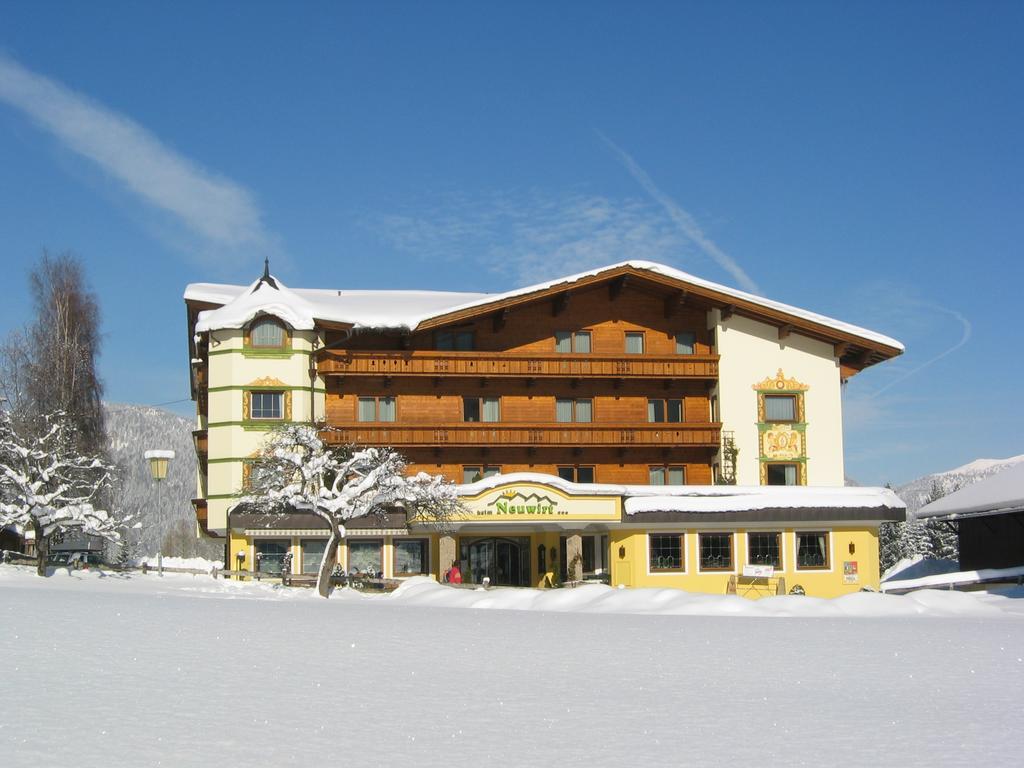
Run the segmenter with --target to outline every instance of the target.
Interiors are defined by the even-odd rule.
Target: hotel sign
[[[593,496],[589,495],[571,496],[555,487],[537,483],[512,483],[495,487],[475,496],[463,497],[460,500],[467,511],[463,520],[524,521],[588,520],[603,521],[618,521],[621,517],[621,499],[617,496]]]

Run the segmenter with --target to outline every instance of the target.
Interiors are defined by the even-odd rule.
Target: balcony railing
[[[638,356],[629,358],[592,355],[531,355],[489,352],[438,352],[434,351],[370,352],[345,350],[340,352],[328,352],[319,360],[318,370],[323,375],[452,377],[593,378],[713,379],[718,377],[719,355],[684,355],[669,357]]]
[[[721,425],[716,423],[619,425],[611,424],[500,424],[462,423],[435,426],[421,425],[384,426],[377,424],[347,424],[335,425],[321,433],[325,443],[337,445],[385,445],[397,447],[416,447],[553,446],[576,447],[684,446],[718,448]]]

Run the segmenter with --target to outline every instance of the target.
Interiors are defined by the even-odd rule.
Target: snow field
[[[662,590],[618,590],[596,587],[538,593],[531,590],[457,590],[416,579],[391,596],[368,596],[342,591],[325,601],[307,591],[215,580],[207,576],[117,576],[61,571],[49,579],[34,578],[24,568],[0,567],[0,648],[5,664],[0,702],[0,753],[4,766],[75,765],[133,766],[266,765],[721,765],[1016,765],[1024,740],[1015,721],[1024,696],[1024,618],[1014,599],[928,591],[907,597],[860,594],[834,601],[776,598],[759,602]]]

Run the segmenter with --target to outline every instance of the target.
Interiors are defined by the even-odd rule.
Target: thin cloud
[[[600,138],[619,159],[630,174],[652,199],[660,205],[683,234],[736,280],[745,291],[760,295],[761,291],[758,286],[730,255],[726,253],[705,234],[692,215],[681,207],[658,187],[644,169],[639,166],[632,157],[601,132],[595,131]]]
[[[916,302],[919,306],[955,318],[961,327],[961,336],[954,344],[937,354],[904,372],[875,391],[871,396],[876,397],[880,395],[963,347],[969,342],[972,334],[972,323],[959,312],[936,304],[925,302]]]
[[[476,195],[471,198],[453,195],[416,214],[396,213],[360,216],[360,221],[392,246],[426,260],[475,263],[496,274],[507,275],[514,283],[531,283],[632,258],[675,262],[689,245],[663,215],[647,203],[634,200],[616,201],[600,196],[579,193],[554,197],[535,191],[510,191]]]
[[[19,110],[52,135],[65,147],[90,160],[136,195],[154,207],[171,214],[193,234],[216,248],[267,250],[273,243],[261,222],[261,214],[250,193],[234,182],[206,171],[162,144],[158,138],[129,118],[105,107],[51,79],[27,69],[9,57],[0,53],[0,100]]]

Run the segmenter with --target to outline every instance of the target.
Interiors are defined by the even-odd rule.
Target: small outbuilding
[[[956,527],[958,533],[961,571],[1009,568],[1024,565],[1024,462],[975,484],[968,486],[922,507],[916,514],[917,520],[932,519],[944,521]]]

